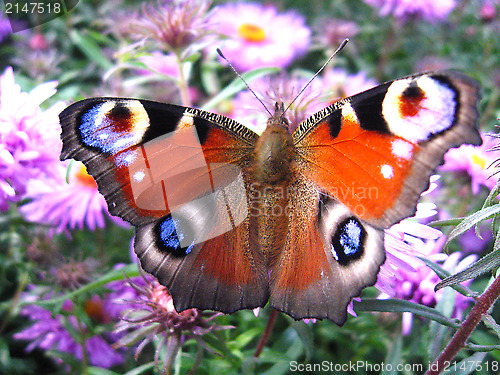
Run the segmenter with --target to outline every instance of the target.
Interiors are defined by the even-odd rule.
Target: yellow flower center
[[[472,162],[477,165],[482,169],[485,169],[486,163],[486,159],[478,155],[474,154],[473,156],[472,154]]]
[[[261,27],[253,24],[243,23],[245,24],[241,24],[238,28],[238,34],[244,39],[249,42],[252,42],[259,43],[265,40],[266,39],[266,35],[265,30]]]
[[[80,184],[81,185],[91,188],[97,189],[97,185],[94,179],[91,175],[89,175],[86,168],[84,164],[83,163],[79,166],[75,167],[76,171],[74,174],[75,179],[76,177],[76,182]]]

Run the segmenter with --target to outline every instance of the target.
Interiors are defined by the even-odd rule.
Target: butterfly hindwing
[[[300,179],[288,189],[291,198],[288,208],[289,229],[282,249],[272,268],[270,305],[275,308],[288,314],[297,319],[310,318],[327,318],[341,325],[346,320],[346,308],[352,297],[358,296],[363,288],[374,284],[380,266],[385,259],[383,247],[383,232],[361,221],[341,203],[318,192],[314,184],[306,179]]]

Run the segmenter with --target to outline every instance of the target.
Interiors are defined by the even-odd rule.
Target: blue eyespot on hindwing
[[[157,222],[153,231],[155,236],[155,241],[158,248],[162,251],[177,257],[182,257],[190,253],[194,245],[194,240],[188,247],[184,247],[180,244],[184,242],[187,233],[184,231],[182,226],[177,224],[179,223],[169,214]]]
[[[341,265],[346,266],[352,261],[360,258],[363,254],[367,233],[360,221],[354,217],[348,217],[338,225],[335,232],[332,237],[331,244],[331,248],[333,256]]]

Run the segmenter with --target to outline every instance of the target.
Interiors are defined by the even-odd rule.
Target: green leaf
[[[101,51],[101,49],[95,41],[88,36],[81,34],[74,30],[72,30],[69,35],[74,44],[92,61],[100,65],[103,69],[108,70],[113,68],[113,64]]]
[[[419,316],[433,320],[450,327],[457,328],[459,327],[459,323],[457,319],[450,319],[435,309],[409,301],[397,299],[364,299],[360,302],[356,301],[353,302],[355,311],[363,311],[396,312],[409,312]]]
[[[139,375],[151,369],[155,368],[155,364],[154,361],[153,361],[137,367],[123,374],[124,375]]]
[[[446,333],[448,332],[449,328],[438,323],[432,320],[429,326],[429,344],[427,350],[428,357],[433,359],[437,357],[441,351],[445,344]],[[455,292],[451,289],[447,289],[443,291],[442,296],[438,302],[436,306],[436,310],[440,312],[447,317],[451,317],[454,309],[455,297]]]
[[[496,185],[490,192],[483,206],[483,208],[487,206],[490,206],[494,198],[499,194],[500,194],[500,179],[496,184]]]
[[[402,336],[400,333],[393,342],[393,344],[388,353],[384,361],[388,365],[384,366],[384,370],[380,375],[396,375],[400,372],[397,371],[397,366],[403,363],[402,353],[403,343]]]
[[[497,205],[487,207],[480,210],[463,219],[461,223],[456,226],[451,232],[447,241],[445,247],[454,239],[464,233],[470,229],[474,226],[483,221],[493,217],[500,213],[500,204],[495,204]]]
[[[97,280],[91,283],[87,284],[76,290],[55,298],[46,300],[40,300],[31,302],[24,301],[20,303],[21,306],[24,305],[34,304],[42,306],[47,305],[51,305],[55,304],[62,303],[68,299],[71,299],[79,295],[96,290],[109,283],[113,281],[121,280],[125,277],[134,277],[140,275],[138,265],[134,263],[121,268],[120,269],[112,270]]]
[[[500,344],[498,345],[480,345],[469,343],[465,346],[469,349],[473,351],[482,352],[487,352],[495,350],[500,350]]]
[[[297,333],[299,337],[304,345],[306,356],[305,361],[307,362],[313,356],[314,348],[314,338],[311,326],[303,321],[297,321],[290,319],[291,321],[290,323],[292,327]]]
[[[499,325],[492,316],[488,315],[484,315],[482,318],[483,323],[489,328],[496,333],[497,337],[499,337],[500,339],[500,327]]]
[[[436,285],[435,289],[436,291],[447,286],[452,286],[466,280],[473,279],[481,275],[496,269],[500,266],[500,249],[498,249],[480,259],[462,271],[455,274],[451,276],[446,277],[443,281]]]
[[[216,106],[218,103],[231,97],[235,94],[247,87],[240,77],[237,77],[214,97],[206,103],[202,108],[204,110],[209,110]],[[280,71],[280,68],[260,68],[245,73],[241,75],[246,82],[249,83],[256,79],[266,75],[272,74]]]
[[[110,370],[104,368],[98,367],[88,367],[86,373],[90,375],[120,375],[120,374]]]

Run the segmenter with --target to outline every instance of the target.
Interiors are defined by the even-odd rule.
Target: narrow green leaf
[[[445,344],[444,340],[449,329],[449,327],[444,326],[434,321],[431,321],[429,327],[429,343],[428,347],[427,352],[429,358],[435,358],[438,356]],[[442,296],[436,305],[436,310],[440,312],[447,317],[451,317],[454,308],[455,296],[455,292],[450,288],[444,290]]]
[[[487,206],[490,206],[494,198],[499,194],[500,194],[500,180],[498,181],[497,181],[496,185],[490,192],[483,206],[483,208]]]
[[[244,331],[233,340],[231,344],[231,348],[238,349],[240,350],[262,333],[262,329],[261,329],[257,327],[253,327],[255,328],[248,329]]]
[[[34,304],[42,306],[45,305],[49,305],[61,303],[78,295],[95,290],[113,281],[121,280],[125,277],[132,277],[139,276],[139,270],[137,264],[131,264],[126,266],[119,269],[113,270],[109,272],[97,280],[91,283],[86,284],[80,288],[74,291],[70,292],[58,297],[52,299],[39,301],[29,302],[24,301],[20,303],[21,307],[23,305]]]
[[[442,220],[438,220],[430,222],[429,225],[433,227],[439,227],[456,226],[460,224],[465,218],[466,217],[457,217],[459,218],[454,218]]]
[[[448,318],[435,309],[409,301],[397,299],[364,299],[360,302],[356,301],[353,302],[355,311],[359,312],[363,311],[395,312],[409,312],[419,316],[433,320],[450,327],[457,328],[459,327],[459,323],[457,319],[452,319]]]
[[[113,63],[102,53],[100,48],[97,43],[89,37],[77,32],[74,30],[70,32],[70,37],[75,45],[92,61],[96,63],[106,70],[113,68]]]
[[[120,375],[120,374],[110,370],[100,367],[88,367],[86,373],[86,374],[93,375]]]
[[[481,275],[496,269],[500,266],[500,249],[492,252],[477,261],[462,271],[455,274],[451,276],[446,277],[443,281],[436,285],[435,289],[436,291],[447,286],[452,286],[464,281],[475,278]]]
[[[397,371],[398,365],[403,363],[402,353],[403,343],[402,336],[400,333],[393,342],[393,344],[388,353],[386,357],[384,363],[388,364],[384,367],[384,371],[382,371],[381,375],[396,375],[400,372]]]
[[[454,239],[467,231],[477,224],[487,219],[491,218],[500,213],[500,204],[495,204],[497,205],[487,207],[478,211],[463,219],[463,221],[454,228],[451,232],[445,246]]]
[[[482,318],[483,323],[489,328],[493,331],[494,331],[498,338],[499,337],[500,339],[500,326],[495,320],[492,316],[488,315],[484,315]]]
[[[129,371],[122,375],[139,375],[145,373],[145,372],[154,368],[155,368],[155,364],[154,361],[151,361],[151,362],[144,364],[133,369]]]
[[[305,361],[307,362],[313,356],[314,348],[314,339],[312,330],[310,325],[302,321],[296,321],[294,320],[290,323],[292,327],[296,331],[299,337],[304,345],[306,356]]]
[[[469,343],[465,346],[469,349],[473,351],[482,352],[487,352],[495,350],[500,350],[500,344],[498,345],[477,345],[475,344]]]

